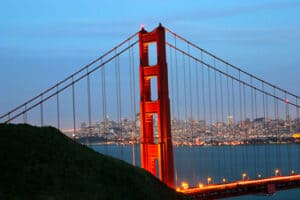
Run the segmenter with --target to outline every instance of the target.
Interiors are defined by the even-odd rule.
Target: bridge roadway
[[[279,190],[282,190],[296,188],[300,188],[300,175],[281,176],[277,176],[263,179],[251,180],[246,180],[228,183],[222,184],[201,185],[197,188],[183,189],[177,189],[181,192],[195,199],[217,199],[237,196],[253,194],[263,194],[270,195],[274,193]]]

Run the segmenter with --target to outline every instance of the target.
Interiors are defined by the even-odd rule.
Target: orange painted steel
[[[168,88],[168,77],[166,57],[165,36],[165,28],[160,25],[156,29],[151,32],[147,32],[143,27],[139,34],[140,64],[139,72],[140,70],[140,125],[141,135],[140,139],[141,159],[141,167],[147,170],[157,177],[157,172],[158,172],[160,180],[170,187],[174,188],[174,167],[173,154],[170,124],[170,110]],[[149,44],[156,44],[157,62],[155,65],[150,66],[149,61]],[[151,96],[151,85],[151,78],[157,78],[157,99],[152,99]],[[154,130],[153,125],[155,124],[153,117],[156,113],[157,117],[157,128],[158,126],[157,135],[157,141],[154,135]]]
[[[229,197],[244,195],[264,193],[267,194],[272,194],[279,190],[298,188],[300,185],[300,175],[293,175],[289,176],[279,176],[262,179],[252,180],[239,181],[230,183],[220,184],[203,185],[201,188],[179,189],[178,190],[183,193],[189,196],[202,199],[209,199],[213,198],[213,199]]]

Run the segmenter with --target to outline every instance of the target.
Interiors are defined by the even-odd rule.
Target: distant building
[[[227,119],[227,125],[229,126],[233,125],[233,116],[228,116]]]

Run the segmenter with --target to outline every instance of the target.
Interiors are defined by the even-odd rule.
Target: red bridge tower
[[[139,34],[140,62],[140,109],[141,143],[140,147],[141,151],[141,166],[157,177],[157,169],[158,169],[160,181],[162,181],[170,187],[174,188],[174,167],[170,121],[170,112],[168,88],[168,77],[166,57],[165,36],[165,28],[160,25],[156,29],[151,32],[147,32],[143,27]],[[148,45],[156,43],[157,63],[150,66],[149,61]],[[151,99],[151,78],[157,78],[157,100]],[[153,116],[155,113],[157,116],[157,124],[158,129],[157,131],[158,137],[155,141],[153,125],[154,121]]]

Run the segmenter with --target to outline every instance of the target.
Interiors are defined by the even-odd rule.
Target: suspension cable
[[[169,29],[165,28],[167,32],[171,33],[173,36],[178,38],[187,43],[191,46],[199,50],[223,63],[238,71],[239,71],[248,76],[252,77],[260,82],[263,82],[269,86],[273,88],[274,87],[278,90],[282,92],[286,92],[287,94],[297,98],[300,98],[300,97],[285,90],[280,88],[257,77],[245,71],[238,67],[233,65],[222,59],[209,52],[202,48],[196,45],[188,40],[177,34],[173,32]]]
[[[46,94],[54,89],[58,86],[61,85],[75,77],[75,76],[79,74],[102,59],[114,52],[114,51],[122,46],[127,43],[127,41],[131,40],[138,35],[138,32],[129,37],[125,40],[114,47],[105,53],[101,56],[97,58],[80,69],[72,74],[61,81],[57,83],[51,87],[45,90],[39,94],[20,105],[6,113],[0,116],[0,120],[1,119],[22,108],[25,104],[29,104],[36,100],[37,99],[42,95],[45,96],[45,94]],[[7,123],[7,122],[14,119],[20,115],[18,114],[17,113],[13,119],[11,119],[9,115],[9,118],[3,123]],[[94,71],[99,68],[99,65],[92,70],[93,71]],[[124,50],[126,50],[130,47],[128,47],[123,50],[119,52],[124,52]],[[132,46],[136,44],[139,41],[135,41]],[[36,107],[34,106],[29,106],[32,107]],[[108,59],[109,61],[112,59]],[[48,95],[51,96],[53,95]]]
[[[269,96],[274,97],[282,102],[286,101],[284,99],[284,98],[276,96],[268,92],[264,91],[263,91],[259,88],[252,85],[244,81],[240,80],[237,78],[221,70],[216,68],[211,65],[206,63],[199,59],[191,55],[188,55],[187,52],[184,51],[180,49],[169,43],[165,43],[169,46],[170,46],[175,49],[179,52],[186,55],[199,62],[203,64],[209,68],[213,70],[215,70],[224,75],[225,75],[238,82],[240,82],[251,88],[253,88],[259,92],[264,93]],[[299,107],[300,105],[296,105],[295,103],[290,102],[290,105],[292,105],[296,107]],[[253,75],[252,77],[254,77]],[[266,82],[265,83],[266,85]]]
[[[72,82],[67,84],[66,85],[58,90],[59,91],[54,92],[48,96],[43,98],[43,102],[44,102],[56,95],[58,93],[60,93],[70,87],[75,83],[86,77],[89,74],[85,73],[76,79],[74,79],[74,77],[70,78],[74,80],[70,81]],[[110,62],[118,56],[119,56],[129,49],[131,47],[137,44],[138,42],[139,41],[135,41],[134,43],[118,52],[117,54],[112,56],[102,63],[95,67],[89,71],[90,74],[102,67],[106,64]],[[13,120],[23,114],[26,111],[19,112],[21,113],[16,114],[12,117],[10,117],[10,115],[12,112],[11,110],[6,116],[8,116],[8,119],[3,123],[7,123]],[[27,107],[26,113],[27,112],[38,106],[42,102],[39,102]],[[25,103],[21,105],[24,105],[28,102]],[[37,96],[40,97],[40,96],[41,95]],[[55,86],[56,88],[56,85]]]

